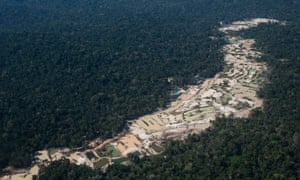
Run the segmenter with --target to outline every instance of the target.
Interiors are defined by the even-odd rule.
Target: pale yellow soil
[[[32,180],[33,175],[37,175],[39,170],[39,167],[36,165],[32,167],[29,171],[30,172],[27,172],[19,174],[12,175],[12,176],[7,179],[16,180]]]
[[[43,151],[38,151],[38,154],[40,154],[36,156],[39,160],[39,161],[43,162],[41,161],[50,161],[50,156],[49,158],[48,151],[46,150],[41,150]]]
[[[125,149],[132,148],[136,148],[142,144],[137,138],[135,135],[131,134],[128,134],[118,140],[117,143],[118,143],[117,146],[118,151],[122,154],[127,150]]]

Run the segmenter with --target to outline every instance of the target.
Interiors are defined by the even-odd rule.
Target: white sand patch
[[[275,19],[259,18],[255,18],[257,19],[251,19],[247,21],[236,21],[231,24],[221,28],[219,28],[219,30],[225,33],[228,33],[228,31],[239,31],[245,29],[254,28],[252,27],[257,27],[259,24],[264,23],[279,23],[281,22]]]

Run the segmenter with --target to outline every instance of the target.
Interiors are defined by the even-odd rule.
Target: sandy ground
[[[10,180],[8,179],[15,180],[32,180],[33,176],[33,175],[37,175],[39,170],[39,167],[36,165],[32,167],[29,171],[28,173],[28,171],[24,173],[12,175],[13,176],[9,176],[1,178],[1,180],[7,180],[5,179]]]
[[[246,21],[238,21],[232,22],[232,24],[226,26],[219,29],[221,31],[227,34],[228,33],[231,31],[239,31],[243,29],[247,29],[255,27],[262,23],[279,23],[281,22],[275,19],[260,18],[256,18]]]
[[[35,157],[39,159],[39,161],[43,162],[41,161],[50,161],[50,156],[49,158],[48,151],[46,150],[41,150],[43,151],[38,151],[38,154],[40,154]]]
[[[136,136],[132,134],[128,134],[118,140],[117,143],[117,150],[122,154],[124,154],[127,149],[132,148],[138,148],[142,143],[138,140]]]

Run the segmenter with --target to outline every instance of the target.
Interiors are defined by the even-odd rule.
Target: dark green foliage
[[[42,173],[40,173],[38,178],[36,179],[43,180],[80,180],[97,179],[101,179],[102,175],[101,171],[99,171],[93,170],[85,166],[78,166],[69,162],[69,160],[62,160],[53,163],[49,166],[47,168],[43,168],[41,169]]]
[[[50,1],[24,1],[1,1],[0,32],[0,159],[0,168],[9,165],[17,167],[30,165],[34,151],[46,148],[68,146],[72,147],[83,145],[86,141],[99,136],[105,138],[112,137],[124,129],[126,121],[155,110],[159,107],[164,107],[170,99],[170,91],[176,86],[181,86],[194,83],[200,79],[210,77],[222,69],[222,53],[218,51],[222,42],[209,39],[209,35],[219,36],[215,27],[216,21],[209,22],[189,15],[175,15],[181,4],[158,2],[149,2],[145,3],[134,1],[123,2],[111,1],[62,1],[58,0]],[[175,81],[171,84],[167,82],[167,77],[174,77]]]
[[[112,166],[104,176],[108,179],[262,179],[286,179],[300,174],[299,129],[299,96],[299,56],[299,0],[247,0],[241,1],[229,0],[153,1],[121,0],[113,1],[91,0],[55,0],[51,1],[3,0],[0,4],[0,162],[0,169],[8,164],[18,167],[29,165],[34,151],[41,148],[57,146],[79,146],[86,140],[97,136],[110,137],[122,130],[127,120],[152,111],[167,104],[172,86],[166,82],[167,77],[175,77],[175,86],[193,83],[199,79],[209,77],[221,70],[222,56],[219,50],[223,42],[210,40],[208,36],[220,37],[217,31],[219,21],[229,22],[245,18],[260,17],[270,17],[289,21],[288,26],[265,26],[245,32],[244,35],[257,38],[257,44],[266,54],[263,60],[267,61],[271,70],[270,81],[260,94],[265,100],[264,112],[255,111],[249,119],[219,119],[211,129],[199,136],[192,136],[185,142],[171,142],[165,153],[161,155],[136,160],[134,165],[129,167],[118,165]],[[77,179],[100,178],[101,174],[82,167],[75,166],[66,161],[60,161],[41,171],[40,179]],[[279,61],[279,59],[288,59],[288,61]]]
[[[256,46],[265,53],[262,59],[267,62],[271,71],[269,78],[270,82],[262,89],[261,94],[265,101],[263,112],[256,109],[248,119],[241,119],[223,118],[215,121],[214,126],[201,135],[189,137],[185,142],[171,142],[165,153],[159,156],[152,157],[143,159],[140,163],[135,164],[121,174],[116,167],[112,167],[106,175],[107,179],[115,178],[140,179],[154,178],[155,179],[299,179],[300,170],[300,145],[299,147],[300,117],[300,53],[299,49],[300,41],[300,23],[296,13],[289,21],[287,26],[269,25],[262,25],[257,28],[252,29],[242,32],[245,37],[254,38],[257,40]]]

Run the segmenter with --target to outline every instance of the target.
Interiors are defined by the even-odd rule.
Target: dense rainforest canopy
[[[80,174],[77,178],[88,179],[196,179],[299,179],[300,170],[300,92],[300,61],[299,40],[300,23],[296,21],[290,21],[287,26],[269,25],[261,25],[257,28],[251,29],[241,33],[244,37],[256,39],[256,47],[265,53],[261,60],[267,62],[271,71],[269,75],[270,82],[261,90],[259,95],[264,98],[265,105],[263,111],[259,109],[253,111],[250,117],[244,119],[222,118],[216,120],[213,126],[200,135],[194,135],[189,137],[185,142],[177,141],[170,141],[164,154],[140,159],[137,157],[131,158],[133,165],[127,167],[122,165],[116,164],[112,166],[104,173],[98,170],[90,171],[86,171],[84,166],[73,166],[67,161],[62,161],[51,164],[48,168],[42,169],[40,173],[40,179],[56,179],[60,177],[68,178],[72,179],[73,172],[70,176],[69,173],[74,171]]]
[[[203,19],[199,20],[190,16],[184,17],[177,15],[168,3],[128,1],[129,2],[104,1],[5,1],[0,3],[1,14],[0,35],[0,70],[1,74],[0,78],[0,126],[1,140],[0,153],[0,163],[1,167],[8,165],[19,167],[30,165],[33,152],[39,149],[50,147],[78,146],[83,145],[85,141],[99,136],[105,138],[113,136],[124,129],[126,121],[155,110],[159,107],[164,107],[170,99],[170,90],[176,86],[183,86],[213,75],[222,69],[222,55],[218,50],[222,42],[213,41],[208,37],[212,35],[218,36],[217,32],[210,31],[215,24]],[[168,83],[168,76],[176,80],[172,83]],[[189,22],[185,21],[190,18]]]
[[[209,36],[221,37],[217,30],[220,21],[226,22],[255,17],[269,17],[288,21],[287,26],[266,25],[243,32],[243,36],[257,38],[257,46],[266,54],[261,60],[266,61],[270,67],[270,83],[266,85],[260,94],[265,100],[264,111],[256,110],[249,119],[220,119],[215,122],[214,127],[201,135],[188,138],[185,142],[170,142],[170,146],[164,154],[135,161],[131,167],[113,166],[104,174],[81,167],[74,166],[65,161],[59,162],[42,171],[40,179],[73,178],[140,178],[218,178],[277,177],[281,178],[296,177],[299,173],[300,155],[299,94],[299,62],[300,2],[296,0],[235,1],[231,0],[171,1],[151,1],[125,0],[113,1],[79,0],[36,0],[0,1],[0,136],[0,168],[10,165],[17,167],[30,165],[34,151],[49,147],[82,145],[87,140],[98,136],[111,137],[123,129],[126,121],[166,105],[170,99],[169,92],[175,86],[183,86],[211,76],[222,69],[223,58],[219,48],[225,43],[221,39],[213,40]],[[167,77],[175,77],[175,83],[167,83]]]
[[[215,179],[299,179],[300,171],[300,73],[300,53],[299,49],[300,41],[300,22],[290,22],[287,26],[283,27],[276,25],[263,25],[245,32],[243,32],[245,37],[254,38],[257,40],[257,48],[261,49],[265,54],[261,60],[267,62],[271,71],[269,78],[270,82],[260,91],[260,96],[264,98],[265,102],[263,110],[255,110],[249,118],[245,119],[222,118],[215,121],[214,126],[202,134],[189,137],[185,142],[176,141],[170,143],[166,151],[161,155],[146,158],[136,161],[134,165],[127,167],[116,165],[110,168],[104,177],[108,179],[116,178],[121,179]]]

